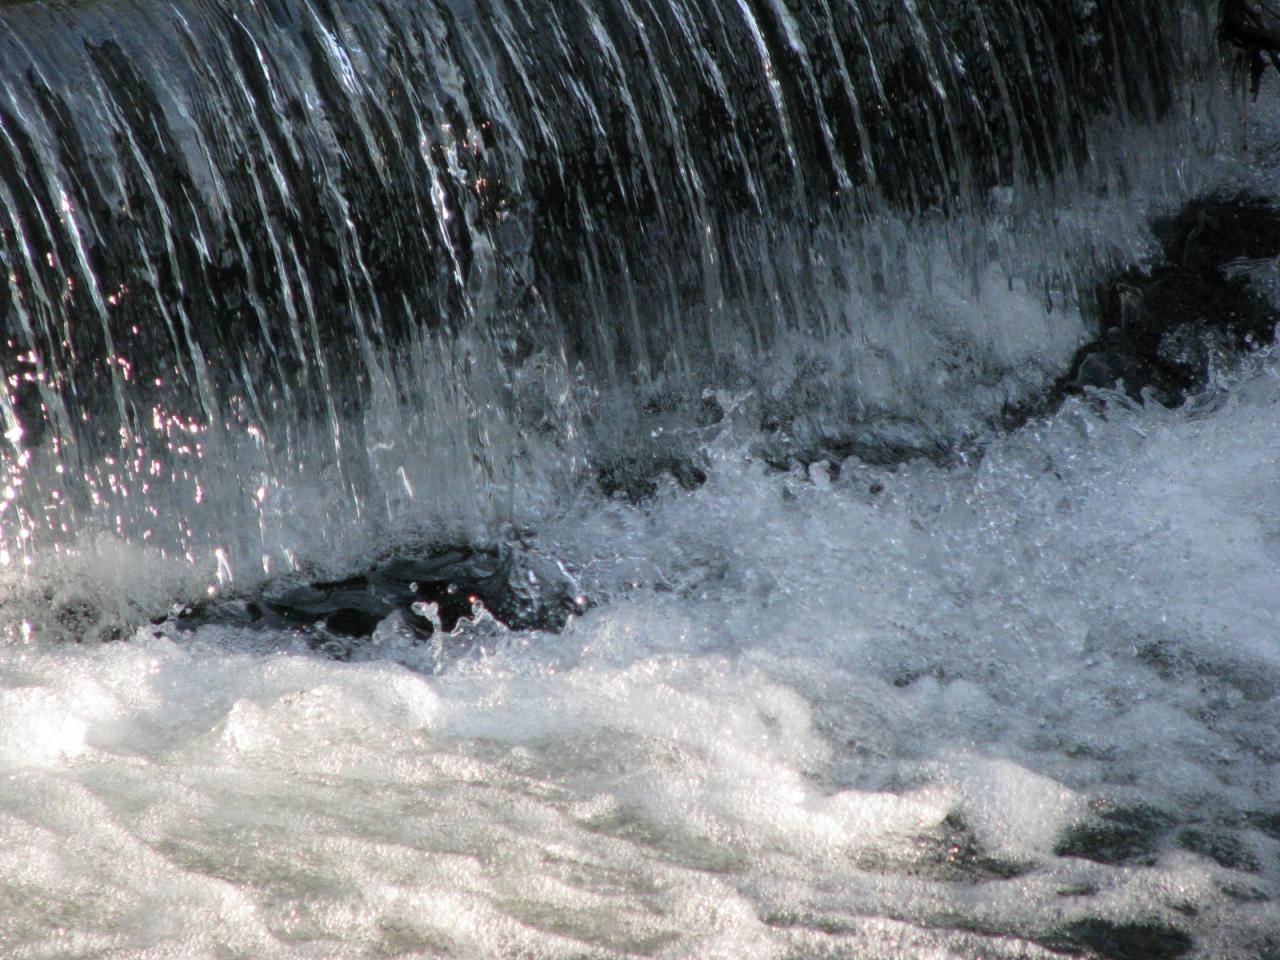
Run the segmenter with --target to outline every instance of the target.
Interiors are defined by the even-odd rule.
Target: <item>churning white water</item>
[[[1280,940],[1280,515],[1280,359],[1252,360],[1205,403],[1182,410],[1079,402],[996,441],[968,468],[811,469],[808,476],[771,475],[744,455],[731,418],[715,441],[710,481],[698,492],[666,491],[648,509],[596,504],[544,534],[608,600],[556,636],[508,634],[482,617],[469,650],[441,660],[427,647],[396,646],[361,663],[331,663],[277,638],[208,626],[191,637],[146,627],[127,643],[67,647],[36,636],[0,647],[0,898],[0,941],[5,957],[1051,957],[1050,948],[1106,951],[1143,935],[1171,957],[1193,946],[1201,957],[1261,957]],[[119,590],[134,559],[102,553]]]

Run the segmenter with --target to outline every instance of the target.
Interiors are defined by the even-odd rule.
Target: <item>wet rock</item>
[[[430,639],[437,629],[451,633],[462,619],[481,607],[510,629],[558,632],[584,606],[571,575],[554,561],[518,544],[495,549],[458,548],[440,551],[404,552],[388,558],[365,572],[341,580],[305,582],[281,580],[266,584],[255,597],[213,601],[179,609],[167,619],[182,630],[209,624],[296,631],[315,649],[340,658],[348,656],[355,645],[370,638],[380,623],[395,613],[420,641]]]
[[[871,423],[851,425],[846,432],[802,430],[798,423],[788,423],[785,429],[775,428],[753,447],[753,454],[775,469],[788,471],[798,464],[806,467],[824,461],[838,465],[852,457],[862,464],[872,466],[892,466],[923,458],[939,465],[956,460],[956,452],[949,442],[919,424],[904,420],[887,419]]]
[[[664,476],[670,476],[683,490],[695,490],[707,481],[707,475],[694,456],[675,452],[638,451],[626,456],[615,456],[604,461],[597,469],[597,484],[604,495],[610,497],[619,496],[634,505],[653,497],[657,493],[659,480]]]
[[[1174,214],[1156,219],[1152,222],[1152,231],[1160,243],[1166,261],[1193,269],[1212,271],[1234,261],[1267,259],[1280,253],[1280,218],[1270,200],[1248,196],[1210,195],[1190,202]]]
[[[914,875],[948,882],[979,883],[991,880],[1003,880],[1021,876],[1035,869],[1035,863],[1005,859],[994,856],[984,850],[964,818],[953,811],[946,816],[938,828],[918,837],[916,843],[915,858],[909,863],[894,865],[899,869]]]
[[[1233,688],[1248,702],[1261,703],[1271,700],[1280,688],[1280,674],[1268,663],[1258,658],[1236,656],[1208,645],[1196,650],[1186,641],[1166,636],[1154,636],[1135,641],[1134,647],[1135,657],[1166,681],[1177,681],[1197,677],[1208,682]]]
[[[102,619],[102,612],[97,605],[86,599],[76,598],[62,602],[55,610],[54,619],[58,627],[77,638],[89,635]]]
[[[103,606],[101,600],[85,596],[70,596],[56,599],[50,590],[45,596],[50,605],[50,618],[44,625],[50,634],[71,642],[115,642],[127,638],[130,632],[125,622],[120,619],[119,612],[113,613]]]
[[[1245,903],[1263,903],[1270,902],[1271,896],[1265,891],[1256,886],[1233,883],[1221,883],[1219,887],[1223,894],[1236,902]]]
[[[1057,889],[1055,892],[1059,897],[1091,897],[1099,894],[1100,888],[1097,884],[1088,882],[1081,882]]]
[[[1270,200],[1246,195],[1212,195],[1192,201],[1172,215],[1156,219],[1151,228],[1161,248],[1161,259],[1143,270],[1130,270],[1099,282],[1091,309],[1099,335],[1079,348],[1066,372],[1041,394],[1008,403],[995,417],[994,427],[1012,431],[1034,417],[1050,414],[1068,397],[1094,390],[1119,390],[1138,401],[1145,396],[1173,407],[1205,388],[1216,365],[1274,341],[1280,310],[1249,279],[1250,270],[1280,256],[1280,210]],[[889,417],[865,421],[857,411],[826,409],[830,372],[821,360],[797,365],[796,382],[763,405],[759,425],[762,435],[751,452],[770,467],[785,472],[823,460],[838,464],[849,457],[871,466],[892,466],[922,458],[944,466],[970,462],[982,456],[982,436],[947,437],[925,424]]]
[[[1077,365],[1075,375],[1070,385],[1079,389],[1090,387],[1098,389],[1111,389],[1122,382],[1149,382],[1152,378],[1150,367],[1136,358],[1127,356],[1118,350],[1109,350],[1104,348],[1085,354]]]
[[[1280,840],[1280,811],[1266,813],[1268,812],[1260,812],[1252,814],[1247,818],[1251,824],[1263,833],[1276,840]]]
[[[1067,397],[1096,390],[1119,390],[1137,401],[1146,397],[1174,407],[1205,388],[1215,367],[1235,356],[1269,344],[1275,339],[1280,310],[1249,278],[1250,271],[1280,257],[1280,211],[1271,200],[1245,195],[1210,195],[1189,203],[1174,214],[1154,221],[1151,227],[1162,251],[1158,262],[1103,279],[1097,286],[1093,305],[1085,307],[1097,324],[1098,336],[1079,348],[1067,370],[1044,393],[1008,404],[995,418],[995,427],[1013,431],[1031,418],[1052,413]],[[803,411],[822,410],[825,369],[804,370],[803,385],[763,410],[760,425],[764,438],[753,447],[753,454],[775,469],[786,471],[822,460],[837,463],[850,457],[872,466],[893,466],[922,457],[942,466],[969,462],[982,456],[982,437],[944,437],[923,424],[890,418],[861,422],[853,412],[839,411],[822,421]]]
[[[1190,203],[1176,214],[1153,222],[1153,230],[1162,247],[1163,259],[1145,272],[1130,271],[1103,283],[1098,296],[1099,337],[1079,349],[1068,374],[1053,392],[1063,395],[1092,388],[1122,390],[1136,400],[1146,394],[1167,405],[1175,405],[1206,385],[1215,362],[1273,341],[1280,310],[1249,283],[1247,267],[1280,256],[1280,211],[1269,201],[1251,196],[1212,196]]]
[[[1110,960],[1174,960],[1189,953],[1195,945],[1192,937],[1176,927],[1154,920],[1126,923],[1097,918],[1087,918],[1062,927],[1040,942],[1052,949],[1068,951],[1083,949]]]
[[[1263,75],[1270,65],[1280,72],[1280,13],[1260,0],[1221,0],[1219,34],[1223,41],[1232,45],[1242,52],[1252,94],[1256,100]]]

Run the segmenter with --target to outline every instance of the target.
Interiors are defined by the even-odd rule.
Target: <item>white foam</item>
[[[993,443],[978,466],[945,471],[919,462],[890,473],[849,465],[830,486],[767,474],[726,446],[703,490],[667,493],[645,511],[606,503],[544,532],[576,556],[607,601],[557,637],[517,637],[490,656],[459,656],[437,677],[385,659],[346,665],[299,652],[263,653],[253,638],[215,627],[176,640],[145,627],[130,643],[70,646],[39,636],[0,648],[1,797],[3,935],[9,955],[348,957],[362,955],[764,957],[1049,957],[1032,941],[1087,916],[1191,928],[1202,956],[1242,956],[1280,928],[1262,894],[1280,896],[1279,844],[1241,820],[1280,807],[1274,755],[1280,668],[1276,500],[1280,439],[1280,364],[1271,361],[1238,385],[1210,415],[1077,404]],[[1231,869],[1165,836],[1153,864],[1106,865],[1053,852],[1099,798],[1149,804],[1186,825],[1230,824],[1258,870]]]

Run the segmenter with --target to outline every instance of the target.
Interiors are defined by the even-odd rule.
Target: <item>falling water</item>
[[[635,389],[696,402],[702,390],[738,387],[765,359],[846,353],[836,419],[903,414],[946,434],[957,398],[930,382],[938,356],[970,337],[988,387],[1008,395],[1040,384],[1000,383],[1036,342],[1032,367],[1059,364],[1081,334],[1065,320],[1041,329],[936,332],[902,303],[1018,292],[1032,302],[1066,307],[1088,266],[1115,257],[1133,223],[1072,225],[1044,212],[1079,184],[1107,199],[1185,191],[1200,145],[1216,136],[1206,113],[1215,66],[1206,9],[1181,3],[906,2],[627,0],[618,3],[354,2],[17,4],[0,9],[0,233],[9,502],[22,520],[2,532],[8,557],[92,528],[193,558],[223,550],[236,569],[293,567],[301,554],[347,553],[406,530],[447,539],[483,539],[499,522],[540,517],[609,449],[636,443]],[[1137,125],[1165,130],[1142,156],[1114,133]]]
[[[1208,0],[0,0],[0,851],[0,955],[17,958],[529,958],[836,960],[1272,960],[1280,955],[1280,519],[1280,349],[1206,359],[1208,387],[1179,405],[1089,387],[1036,406],[1100,327],[1099,282],[1134,298],[1159,286],[1156,218],[1208,190],[1280,198],[1280,94],[1271,76],[1250,108],[1224,54]],[[1280,310],[1278,261],[1235,257],[1223,267],[1240,290]]]

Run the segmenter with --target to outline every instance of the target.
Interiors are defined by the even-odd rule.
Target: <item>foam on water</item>
[[[542,544],[600,601],[561,635],[513,634],[483,615],[437,644],[414,645],[393,621],[353,663],[323,660],[290,635],[203,627],[193,635],[144,626],[125,643],[66,642],[110,637],[236,576],[270,546],[282,555],[347,551],[338,568],[383,532],[329,536],[325,477],[301,474],[258,498],[254,510],[234,483],[209,502],[215,539],[196,537],[177,497],[160,511],[186,525],[187,563],[140,544],[87,535],[54,555],[25,553],[27,538],[11,531],[12,572],[30,557],[32,569],[0,584],[0,954],[15,958],[673,957],[860,959],[1061,957],[1062,952],[1252,960],[1280,953],[1280,355],[1257,355],[1179,412],[1115,399],[1071,402],[1050,418],[991,441],[966,464],[818,464],[786,476],[767,470],[753,454],[768,389],[720,397],[721,424],[688,429],[710,462],[709,480],[699,491],[672,485],[642,508],[589,496],[551,511],[531,508]],[[953,397],[982,412],[999,408],[1007,386],[979,375],[984,355],[1024,392],[1050,376],[1082,336],[1077,318],[1044,317],[1037,298],[991,277],[975,302],[961,282],[936,286],[927,310],[868,325],[850,368],[860,397],[904,397],[937,428],[965,432]],[[386,436],[421,440],[421,476],[387,454],[387,474],[446,499],[455,514],[472,493],[447,486],[430,469],[437,447],[420,422],[373,404]],[[839,397],[838,383],[804,383],[804,346],[770,357],[797,375],[763,371],[760,380]],[[1083,209],[1064,230],[1097,229],[1105,241],[1141,213]],[[978,347],[949,387],[947,330],[959,326]],[[910,370],[873,349],[882,341],[918,361]]]
[[[187,639],[148,627],[126,644],[66,646],[37,631],[0,647],[0,845],[0,941],[10,957],[660,956],[665,957],[1051,957],[1050,947],[1081,948],[1081,929],[1144,930],[1177,949],[1184,930],[1200,957],[1256,957],[1279,944],[1280,682],[1280,361],[1259,358],[1202,405],[1181,411],[1079,402],[992,443],[970,466],[944,470],[919,462],[893,472],[857,466],[783,478],[750,461],[731,418],[713,445],[711,481],[698,492],[665,491],[649,509],[596,503],[544,532],[606,601],[559,636],[509,635],[488,620],[445,651],[394,645],[361,663],[331,663],[274,639],[210,627]],[[1122,856],[1089,848],[1087,827],[1138,819]]]

